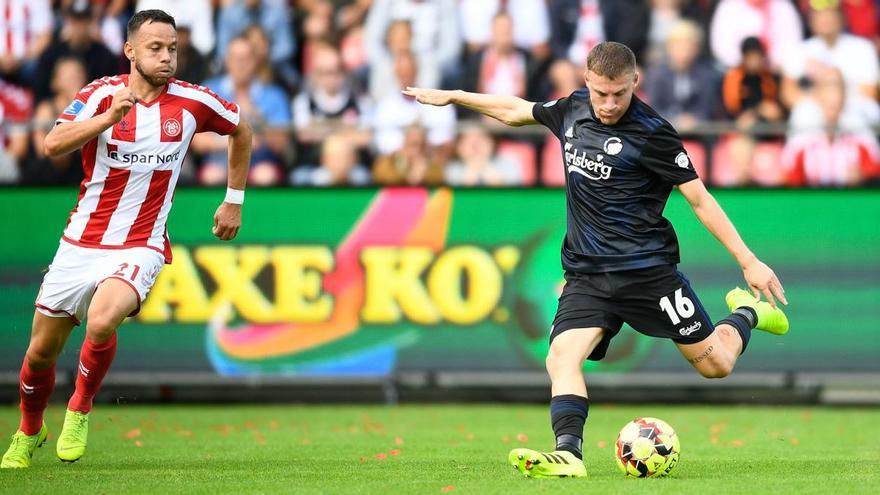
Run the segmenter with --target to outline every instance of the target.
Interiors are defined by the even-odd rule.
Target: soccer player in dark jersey
[[[582,459],[583,430],[589,406],[582,368],[585,359],[602,360],[612,339],[626,322],[644,335],[671,339],[689,362],[705,378],[721,378],[730,374],[738,357],[745,351],[753,328],[780,335],[788,332],[788,320],[774,300],[787,304],[782,285],[772,270],[751,252],[719,205],[699,179],[674,127],[632,93],[639,83],[634,54],[626,45],[607,41],[594,47],[588,57],[585,77],[586,87],[560,99],[543,103],[532,103],[516,97],[407,87],[404,94],[430,105],[458,104],[513,126],[541,123],[560,139],[566,171],[567,231],[561,251],[566,282],[550,332],[550,349],[545,363],[552,383],[551,420],[556,439],[556,449],[548,454],[528,449],[514,449],[508,458],[515,468],[529,477],[577,477],[587,475]],[[686,277],[675,268],[680,261],[677,239],[671,224],[662,214],[673,186],[677,186],[706,228],[723,244],[740,266],[751,292],[735,287],[725,298],[732,314],[713,324]]]

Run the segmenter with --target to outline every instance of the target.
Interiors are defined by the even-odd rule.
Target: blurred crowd
[[[75,184],[83,177],[78,153],[53,160],[43,155],[41,142],[57,116],[89,80],[129,71],[122,53],[126,23],[136,10],[159,8],[175,16],[178,30],[178,78],[207,86],[225,98],[235,101],[256,130],[249,182],[253,185],[341,186],[350,185],[558,186],[565,181],[558,141],[538,127],[522,133],[460,108],[422,106],[399,93],[406,85],[514,95],[538,102],[562,97],[583,86],[583,70],[589,49],[605,39],[625,43],[635,51],[644,78],[637,93],[677,127],[702,178],[714,186],[846,186],[877,183],[880,178],[880,147],[877,140],[880,27],[880,0],[96,0],[0,0],[0,184]],[[194,138],[180,182],[220,186],[226,182],[226,138],[202,133]]]

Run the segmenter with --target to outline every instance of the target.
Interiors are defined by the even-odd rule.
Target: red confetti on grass
[[[403,445],[404,443],[403,437],[397,436],[394,441],[396,445]]]
[[[502,437],[502,441],[505,445],[506,444],[510,443],[510,437],[506,435]]]
[[[791,445],[792,445],[796,446],[800,444],[800,441],[796,438],[791,438],[790,441]]]
[[[737,439],[732,442],[732,446],[735,448],[743,447],[744,443],[742,440],[738,439]]]
[[[597,445],[598,448],[605,448],[607,445],[606,441],[602,440],[599,440],[596,445]]]
[[[376,455],[375,453],[375,458],[379,460],[383,460],[387,458],[387,454],[383,453],[377,453]]]
[[[389,452],[389,454],[392,456],[396,456],[400,454],[400,450],[398,449],[394,449]]]
[[[258,444],[263,445],[266,443],[266,439],[264,435],[259,431],[255,431],[255,439]]]
[[[518,433],[516,437],[518,442],[528,442],[528,437],[526,434],[522,433]]]
[[[139,428],[138,428],[131,430],[126,433],[125,436],[128,439],[132,439],[141,436],[142,432]]]
[[[452,491],[456,488],[452,485],[448,485],[441,488],[440,492],[447,493]]]
[[[138,447],[142,447],[143,445],[143,444],[140,440],[136,440],[134,443],[135,446]]]

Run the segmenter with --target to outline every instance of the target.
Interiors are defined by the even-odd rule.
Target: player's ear
[[[131,61],[134,61],[134,49],[132,44],[128,41],[127,40],[124,44],[123,50],[126,57],[128,59]]]
[[[640,81],[640,72],[637,70],[635,70],[634,75],[633,82],[633,86],[634,88],[638,88]]]

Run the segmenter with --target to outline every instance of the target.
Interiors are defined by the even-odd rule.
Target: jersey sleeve
[[[561,138],[564,118],[570,107],[570,97],[562,98],[541,103],[535,103],[532,109],[532,113],[535,120],[545,126],[557,136]]]
[[[218,95],[212,91],[208,90],[210,97],[208,101],[209,112],[201,118],[198,127],[197,132],[211,131],[221,135],[227,135],[232,133],[237,128],[240,121],[240,109],[238,105],[228,101]]]
[[[56,119],[56,124],[70,122],[82,122],[102,113],[108,109],[112,101],[112,97],[118,85],[122,84],[122,82],[117,83],[106,77],[91,82],[80,90],[73,100],[62,112]]]
[[[682,184],[698,178],[698,176],[677,132],[668,123],[657,128],[648,139],[642,149],[641,162],[647,169],[658,175],[665,181],[674,185]]]

